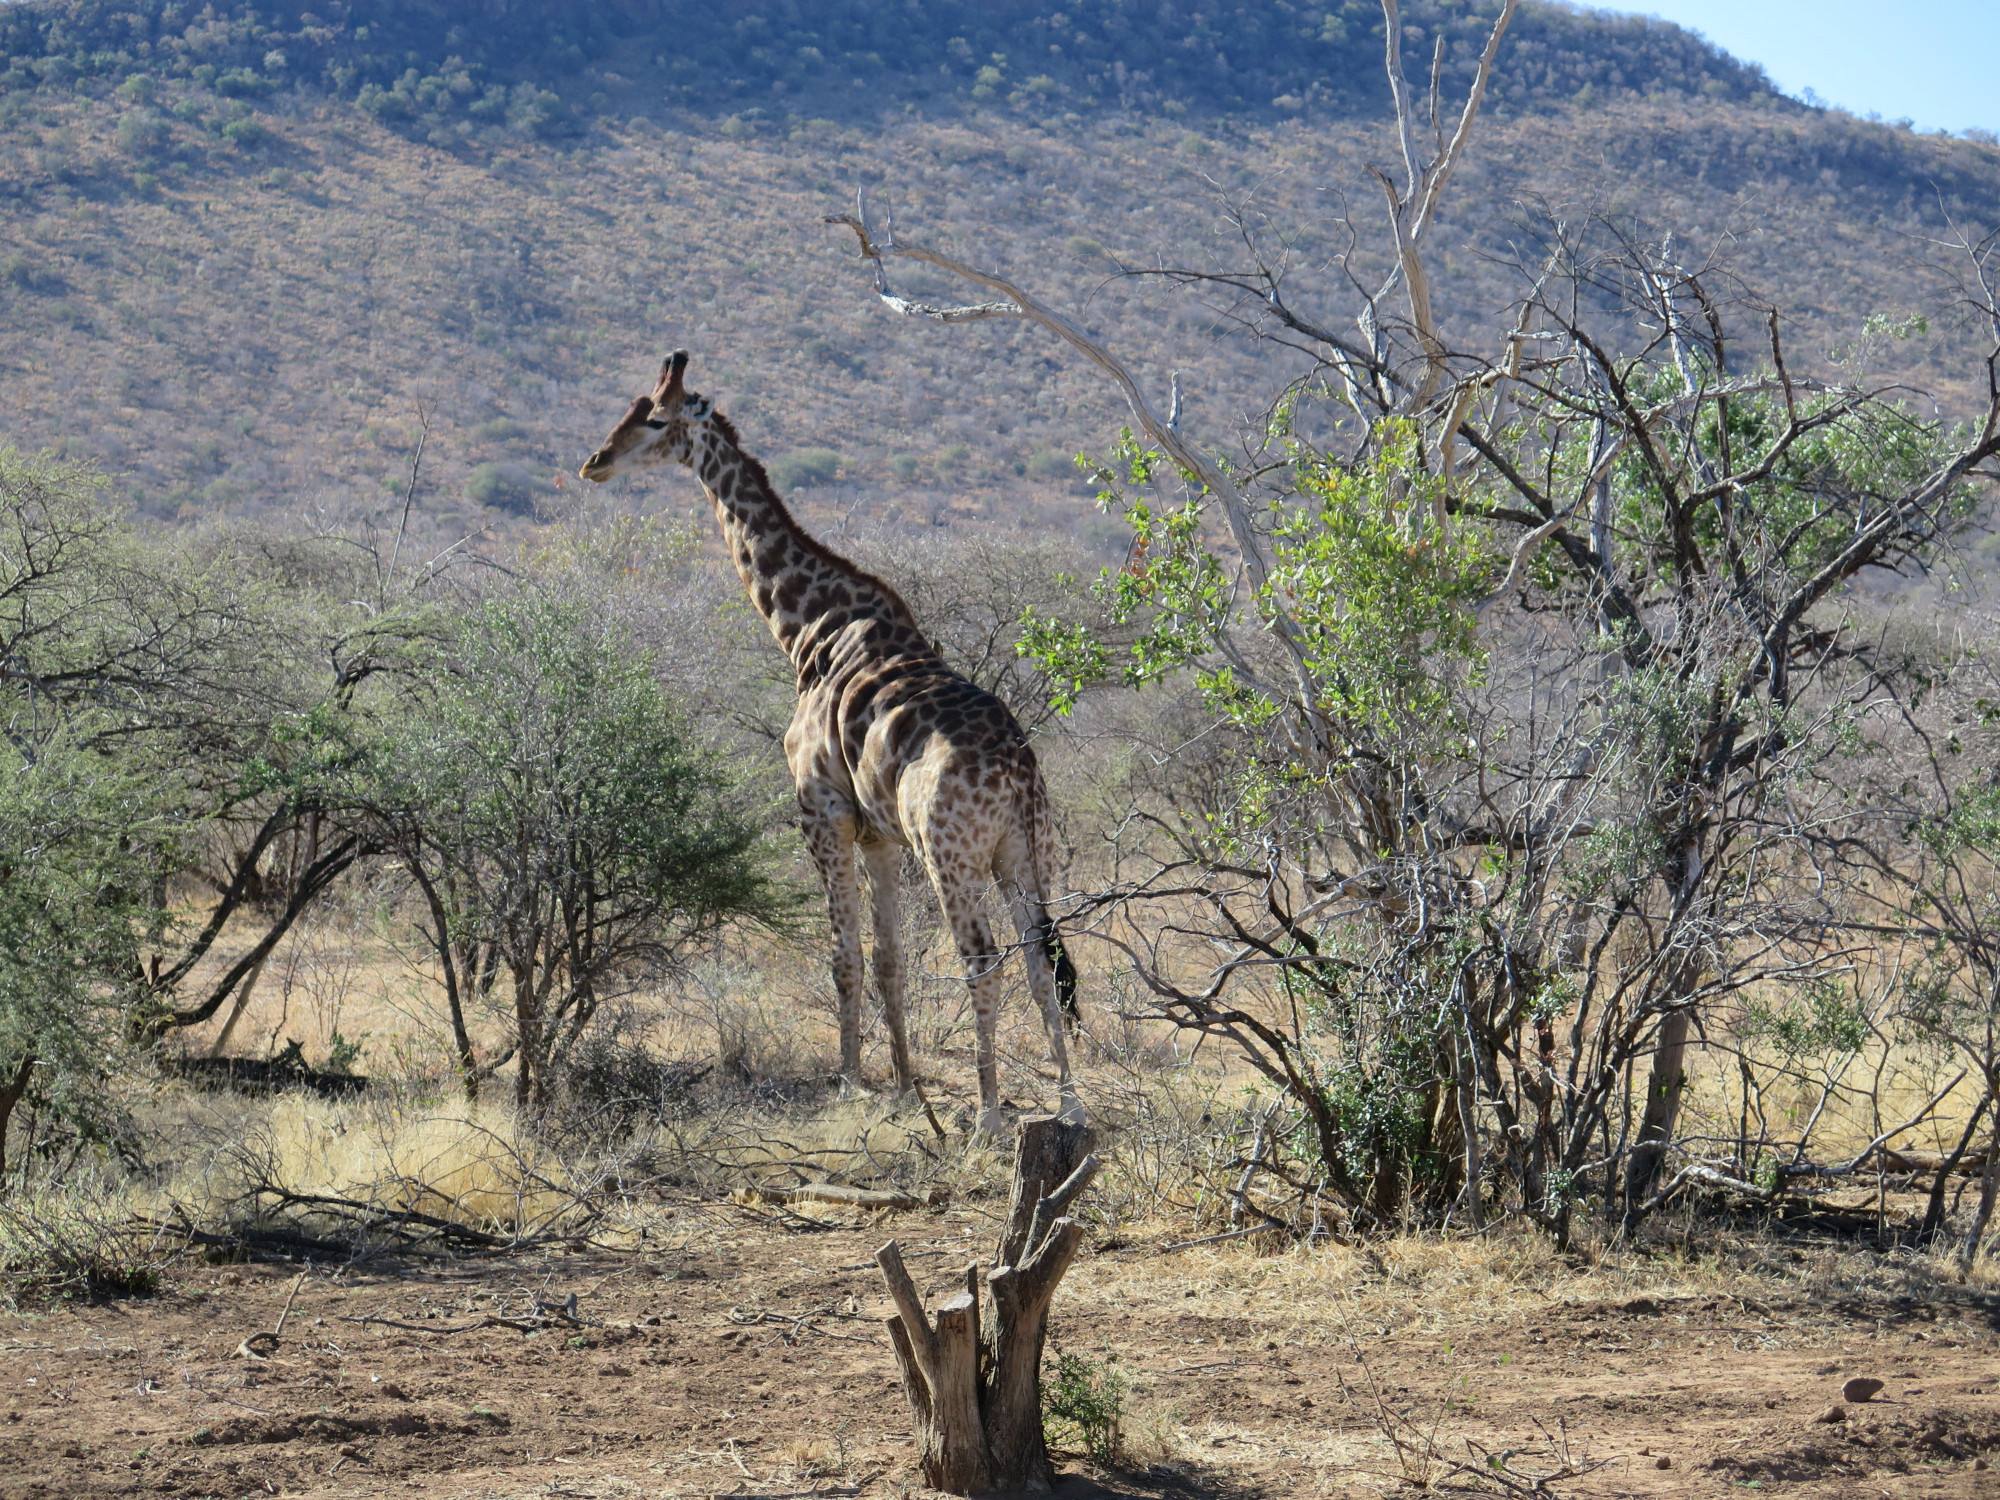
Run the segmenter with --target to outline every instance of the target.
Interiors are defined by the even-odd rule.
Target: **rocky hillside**
[[[1223,332],[1213,310],[1117,268],[1241,257],[1221,212],[1231,202],[1290,245],[1295,303],[1344,319],[1342,203],[1366,225],[1376,197],[1362,167],[1393,152],[1369,98],[1368,7],[1244,6],[1267,43],[1199,63],[1192,45],[1221,13],[1156,5],[925,5],[899,11],[910,41],[873,75],[848,65],[893,8],[814,7],[808,34],[785,6],[460,4],[191,7],[137,0],[29,0],[0,14],[0,435],[98,458],[143,509],[164,516],[272,509],[351,518],[398,510],[421,421],[432,429],[417,487],[418,515],[444,540],[563,502],[562,479],[676,342],[696,350],[695,384],[714,392],[822,524],[1097,526],[1069,455],[1107,441],[1123,418],[1106,389],[1038,332],[997,322],[942,330],[894,321],[878,304],[844,234],[820,222],[866,186],[908,231],[1010,272],[1075,310],[1161,386],[1179,368],[1203,436],[1223,443],[1296,366]],[[1856,343],[1869,316],[1931,312],[1931,332],[1875,355],[1950,398],[1965,374],[1946,285],[1925,262],[1945,215],[1974,219],[2000,197],[2000,150],[1806,109],[1773,96],[1758,76],[1674,28],[1546,8],[1526,13],[1502,56],[1499,106],[1460,176],[1437,244],[1437,295],[1461,338],[1492,343],[1539,223],[1606,210],[1641,228],[1674,229],[1682,259],[1711,259],[1788,310],[1795,359],[1807,366]],[[1412,71],[1421,71],[1434,23],[1462,56],[1466,8],[1413,8]],[[998,83],[957,65],[956,38],[978,57],[1009,56]],[[686,505],[687,486],[645,490]]]

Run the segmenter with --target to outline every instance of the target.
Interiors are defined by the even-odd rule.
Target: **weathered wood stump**
[[[1042,1426],[1040,1372],[1050,1303],[1084,1236],[1084,1226],[1063,1213],[1096,1175],[1099,1163],[1090,1151],[1095,1136],[1086,1124],[1065,1124],[1054,1117],[1030,1117],[1019,1122],[1011,1210],[984,1282],[987,1295],[982,1309],[981,1268],[976,1261],[965,1268],[965,1290],[946,1301],[931,1319],[905,1267],[896,1241],[884,1245],[876,1257],[898,1312],[886,1321],[917,1431],[923,1475],[931,1487],[958,1495],[1051,1490],[1053,1481]]]

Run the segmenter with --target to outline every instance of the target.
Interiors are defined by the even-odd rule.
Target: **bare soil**
[[[871,1252],[893,1233],[935,1297],[986,1247],[991,1220],[974,1204],[871,1223],[709,1205],[689,1241],[655,1256],[574,1255],[340,1269],[186,1264],[154,1299],[46,1308],[0,1319],[0,1500],[139,1495],[201,1497],[431,1494],[437,1497],[910,1495],[919,1489],[905,1408],[880,1320],[888,1311]],[[1480,1466],[1472,1444],[1524,1451],[1515,1469],[1546,1472],[1551,1434],[1607,1464],[1552,1491],[1577,1496],[1983,1496],[2000,1494],[2000,1390],[1995,1304],[1977,1295],[1812,1297],[1767,1277],[1768,1294],[1629,1296],[1630,1280],[1602,1278],[1612,1297],[1592,1300],[1588,1272],[1488,1304],[1413,1285],[1399,1312],[1385,1317],[1383,1261],[1368,1252],[1349,1288],[1314,1286],[1301,1251],[1263,1261],[1242,1243],[1167,1255],[1108,1244],[1081,1259],[1056,1302],[1056,1344],[1117,1363],[1131,1381],[1125,1460],[1110,1468],[1068,1458],[1065,1494],[1169,1497],[1413,1493],[1370,1389],[1443,1459]],[[482,1320],[563,1308],[573,1293],[575,1321],[526,1332]],[[1822,1420],[1852,1375],[1885,1380],[1880,1397]],[[297,1281],[296,1300],[271,1358],[238,1355],[245,1336],[273,1329]],[[1440,1489],[1507,1494],[1500,1480],[1438,1467]]]

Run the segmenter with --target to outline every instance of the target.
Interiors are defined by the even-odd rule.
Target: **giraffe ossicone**
[[[799,701],[783,744],[798,794],[803,833],[825,885],[833,932],[842,1074],[855,1085],[861,1082],[862,875],[870,896],[875,984],[883,1008],[895,1085],[903,1093],[916,1087],[906,1033],[897,887],[904,849],[913,851],[929,876],[964,966],[975,1014],[981,1130],[1003,1133],[994,1037],[1003,950],[996,941],[984,897],[996,883],[1014,925],[1058,1073],[1063,1118],[1082,1120],[1065,1046],[1064,1011],[1074,1017],[1074,975],[1047,909],[1056,860],[1051,811],[1035,755],[1019,725],[999,699],[950,670],[895,589],[820,543],[793,517],[726,417],[684,384],[688,353],[670,354],[651,395],[638,397],[579,473],[591,482],[670,462],[691,468],[714,506],[729,553],[754,606],[794,665]]]

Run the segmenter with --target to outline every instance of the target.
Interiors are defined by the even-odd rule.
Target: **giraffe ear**
[[[677,397],[683,393],[683,376],[690,357],[687,350],[675,350],[663,364],[655,399],[663,402],[670,396]]]

